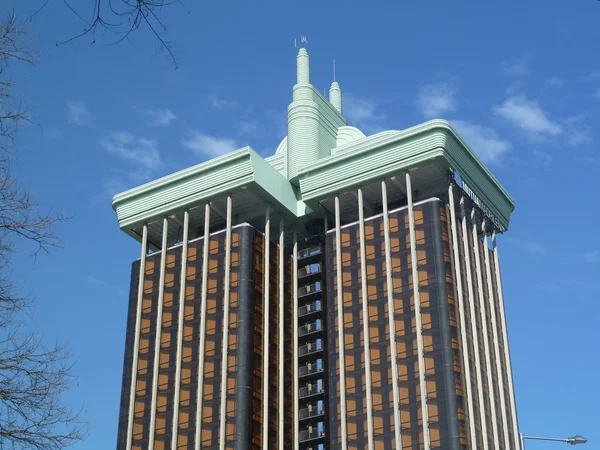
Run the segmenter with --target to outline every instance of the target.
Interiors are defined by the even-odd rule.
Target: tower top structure
[[[464,191],[480,208],[497,231],[501,232],[507,229],[514,206],[513,200],[475,153],[447,121],[436,119],[401,130],[387,130],[368,136],[355,126],[349,125],[343,114],[342,89],[336,79],[331,83],[328,100],[311,84],[309,51],[301,46],[296,55],[297,77],[292,89],[292,98],[287,110],[287,132],[273,155],[263,158],[250,147],[245,147],[116,195],[113,200],[120,227],[139,241],[143,223],[157,223],[155,237],[153,227],[149,228],[151,242],[161,240],[158,232],[162,218],[167,214],[183,216],[183,211],[210,202],[225,209],[224,198],[230,193],[244,199],[233,204],[259,213],[266,204],[284,216],[294,220],[327,215],[333,208],[330,199],[332,195],[379,182],[382,178],[402,180],[401,174],[411,169],[413,187],[420,196],[435,195],[445,191],[450,174]],[[369,190],[365,188],[365,201],[376,209],[379,199],[369,197]],[[403,182],[397,181],[398,196],[402,197]],[[218,215],[211,225],[220,226]],[[248,216],[248,211],[239,211],[240,216]]]

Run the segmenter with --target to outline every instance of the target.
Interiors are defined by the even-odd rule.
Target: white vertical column
[[[159,285],[159,291],[156,321],[155,348],[151,405],[149,431],[149,449],[153,450],[155,435],[156,409],[158,390],[158,380],[160,361],[160,355],[162,328],[164,292],[164,285],[166,262],[168,227],[168,217],[163,218],[163,228],[161,254]]]
[[[176,368],[174,394],[173,420],[171,448],[174,450],[177,449],[178,428],[179,420],[179,407],[180,397],[181,375],[181,365],[184,325],[183,327],[184,315],[185,292],[187,267],[188,245],[189,217],[189,211],[185,209],[184,214],[183,237],[182,245],[180,290],[179,295],[178,318],[177,348],[176,359]]]
[[[343,308],[344,301],[343,296],[342,261],[341,226],[339,197],[337,194],[335,198],[336,254],[336,261],[337,301],[338,336],[339,346],[338,350],[339,358],[340,394],[341,441],[342,450],[347,450],[347,424],[346,415],[347,414],[346,403],[345,357],[344,327]]]
[[[278,408],[279,426],[278,430],[279,434],[279,444],[278,449],[283,450],[285,444],[284,423],[285,419],[284,414],[284,397],[285,391],[284,374],[284,363],[285,353],[284,342],[285,338],[284,317],[285,310],[284,303],[284,282],[285,272],[284,249],[284,220],[282,215],[279,225],[279,247],[278,268],[279,272],[278,279],[278,286],[279,294],[278,299],[279,305],[279,334],[278,341],[279,345],[278,370],[279,375],[278,380]]]
[[[471,448],[476,448],[477,442],[474,415],[474,411],[473,396],[471,386],[471,372],[468,349],[469,343],[467,337],[465,310],[465,302],[463,294],[461,271],[461,263],[458,242],[457,222],[453,188],[454,184],[450,184],[449,189],[449,198],[450,216],[452,239],[457,296],[459,315],[459,319],[462,353],[462,360],[465,372],[463,378],[466,391],[466,400],[469,419],[469,428],[471,444]]]
[[[263,408],[262,417],[263,421],[262,426],[262,449],[269,450],[268,434],[269,420],[268,421],[269,403],[269,378],[268,374],[269,362],[269,349],[270,339],[269,341],[270,301],[270,207],[267,206],[265,217],[264,240],[263,251],[264,261],[263,265],[264,281],[263,291],[264,293],[263,315],[264,313],[263,330]]]
[[[373,425],[373,417],[372,394],[370,346],[369,319],[368,306],[367,283],[366,257],[365,240],[363,195],[362,189],[358,188],[359,229],[360,237],[361,275],[362,310],[363,316],[363,331],[365,358],[366,401],[367,409],[367,421],[368,443],[368,448],[374,448]]]
[[[429,420],[427,405],[427,390],[425,374],[424,345],[423,346],[422,325],[421,309],[419,285],[418,260],[416,246],[416,242],[415,223],[413,205],[411,181],[410,175],[407,171],[406,176],[406,187],[408,207],[410,244],[411,250],[412,273],[413,283],[413,292],[415,307],[415,319],[417,340],[420,387],[421,402],[423,429],[424,450],[430,450]]]
[[[293,294],[293,303],[292,307],[293,323],[293,397],[294,419],[294,449],[299,450],[299,382],[298,359],[298,276],[298,251],[297,232],[294,230],[293,241],[292,270],[293,282],[292,288]]]
[[[492,368],[490,354],[489,338],[486,313],[482,272],[479,243],[478,230],[475,214],[475,210],[471,208],[472,233],[473,245],[476,269],[476,277],[478,292],[480,318],[482,327],[483,340],[485,359],[485,366],[487,377],[487,387],[488,393],[487,397],[490,403],[490,407],[492,431],[492,435],[495,449],[500,449],[498,435],[495,400],[493,388]]]
[[[496,375],[499,385],[501,417],[504,438],[503,445],[503,449],[510,446],[509,440],[508,423],[505,398],[504,393],[504,378],[501,365],[501,358],[499,344],[499,339],[493,289],[489,249],[487,237],[486,223],[485,219],[482,224],[482,230],[484,237],[484,257],[486,272],[488,295],[488,306],[490,310],[494,348]]]
[[[390,233],[389,216],[387,200],[387,189],[386,180],[381,180],[383,215],[384,235],[386,274],[387,293],[389,337],[390,353],[390,359],[392,378],[393,400],[395,443],[395,448],[402,449],[401,430],[401,426],[399,406],[399,388],[398,384],[399,380],[397,362],[396,330],[395,325],[395,308],[393,294],[394,289],[392,275],[391,250]]]
[[[219,446],[221,450],[224,450],[226,445],[226,435],[227,391],[228,357],[229,333],[230,281],[231,263],[232,217],[232,196],[230,193],[227,198],[226,227],[226,242],[225,265],[224,283],[223,306],[223,323],[222,338],[223,342],[222,351],[221,380],[220,407],[220,423]]]
[[[210,221],[210,203],[205,204],[205,220],[204,227],[202,271],[201,300],[200,329],[198,355],[198,378],[197,389],[196,412],[195,449],[200,450],[201,446],[202,413],[203,397],[203,391],[204,383],[203,378],[204,374],[206,322],[207,304],[208,274],[209,259]]]
[[[462,219],[462,230],[464,259],[465,259],[467,289],[468,293],[472,335],[476,373],[476,380],[478,391],[480,424],[481,428],[483,444],[483,448],[487,450],[488,446],[487,433],[487,427],[485,417],[485,407],[483,391],[480,357],[478,330],[476,320],[472,273],[471,272],[470,249],[468,238],[467,219],[464,202],[464,197],[461,197],[460,204]],[[475,449],[477,446],[477,442],[471,443]]]
[[[496,282],[499,306],[498,308],[500,313],[502,336],[504,351],[504,356],[507,374],[507,379],[509,391],[511,411],[511,416],[513,427],[514,448],[519,450],[519,432],[516,409],[516,405],[512,375],[512,366],[510,356],[504,305],[502,285],[499,264],[498,252],[495,231],[492,236]]]
[[[135,328],[134,347],[132,357],[132,368],[129,406],[127,431],[126,450],[130,450],[132,445],[133,429],[133,425],[135,417],[135,403],[137,379],[140,334],[143,303],[145,268],[148,241],[147,237],[148,233],[148,226],[144,223],[142,235],[142,247],[141,252],[139,276]]]

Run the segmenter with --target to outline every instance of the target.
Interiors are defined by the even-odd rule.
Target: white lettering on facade
[[[459,173],[456,170],[454,173],[454,178],[456,182],[462,189],[465,193],[490,221],[502,232],[506,231],[505,227],[501,223],[493,213],[477,195],[467,184],[464,180],[462,180]]]

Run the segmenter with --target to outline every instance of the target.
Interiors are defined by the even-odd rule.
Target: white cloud
[[[593,72],[580,78],[580,81],[587,82],[596,80],[600,79],[600,71],[597,71]]]
[[[89,126],[93,125],[93,117],[86,104],[82,101],[68,101],[68,122],[80,126]]]
[[[452,124],[467,143],[478,155],[485,163],[494,163],[499,161],[504,154],[510,150],[511,146],[509,142],[500,138],[494,130],[488,127],[482,126],[468,121],[460,120],[452,120]]]
[[[590,251],[586,252],[582,255],[585,262],[592,264],[595,264],[600,263],[600,251],[596,250],[594,251]]]
[[[457,107],[457,101],[455,97],[456,90],[447,83],[443,83],[439,84],[429,84],[422,87],[417,97],[416,102],[419,109],[425,118],[430,119],[438,117],[445,113],[455,111]]]
[[[117,156],[131,165],[133,170],[129,172],[129,177],[134,181],[140,182],[148,180],[156,170],[158,170],[163,164],[158,148],[158,144],[156,140],[136,136],[131,133],[125,132],[114,132],[101,139],[100,144],[108,152]]]
[[[242,106],[238,102],[224,99],[220,98],[215,95],[209,95],[210,104],[213,108],[222,110],[227,109],[238,109]]]
[[[378,107],[376,103],[373,99],[361,97],[352,94],[348,94],[344,96],[343,110],[344,116],[348,119],[349,125],[356,126],[366,133],[372,133],[380,131],[383,129],[383,123],[385,120],[385,114],[378,111]]]
[[[95,277],[91,275],[87,275],[86,277],[86,281],[91,284],[100,287],[106,287],[107,285],[107,283],[106,282]]]
[[[506,96],[512,96],[517,94],[522,89],[524,85],[523,81],[519,80],[516,80],[508,86],[505,92]]]
[[[530,72],[527,63],[524,61],[519,61],[510,63],[505,61],[502,65],[503,65],[504,73],[511,76],[526,76],[530,74]]]
[[[503,104],[493,108],[496,113],[513,124],[517,128],[529,133],[540,135],[546,134],[551,135],[558,135],[562,133],[561,127],[556,123],[549,119],[548,115],[539,105],[535,100],[530,100],[523,95],[509,97]]]
[[[594,165],[600,163],[600,159],[596,158],[595,157],[586,155],[587,156],[582,156],[574,158],[576,162],[587,165]]]
[[[111,197],[128,189],[129,186],[120,179],[116,177],[106,179],[102,181],[102,185],[103,191]],[[103,196],[101,200],[105,200]]]
[[[567,144],[574,147],[578,147],[592,143],[592,135],[590,127],[587,124],[585,120],[586,118],[585,114],[579,114],[568,118],[561,121],[565,134]]]
[[[251,135],[256,135],[261,133],[262,131],[262,126],[256,121],[251,120],[253,121],[244,121],[240,122],[239,127],[238,126],[240,134]]]
[[[556,77],[551,77],[545,81],[545,87],[548,88],[558,89],[563,87],[564,85],[564,80],[561,79]]]
[[[547,255],[548,253],[547,249],[540,243],[535,241],[528,240],[524,240],[510,237],[509,241],[517,245],[528,252],[539,255]]]
[[[172,121],[176,119],[176,115],[169,109],[165,108],[166,109],[147,110],[143,110],[142,113],[149,118],[148,126],[162,126],[169,125]]]
[[[215,157],[221,155],[231,152],[239,148],[235,140],[230,138],[224,138],[207,135],[199,132],[194,132],[190,138],[182,142],[184,146],[200,154],[211,157]]]
[[[275,111],[277,110],[266,110],[266,120],[269,124],[271,130],[274,130],[275,138],[280,140],[287,135],[287,111],[285,110]]]
[[[545,151],[541,150],[534,150],[534,155],[538,164],[545,166],[549,165],[553,162],[554,158],[549,154]]]

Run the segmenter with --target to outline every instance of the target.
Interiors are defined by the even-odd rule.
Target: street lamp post
[[[585,444],[587,441],[587,439],[581,436],[577,435],[572,437],[564,438],[551,438],[543,437],[527,436],[520,432],[521,450],[525,450],[525,439],[534,440],[555,441],[569,443],[570,445]]]

